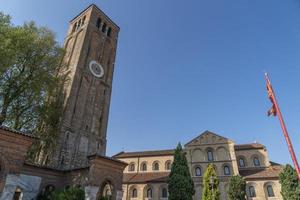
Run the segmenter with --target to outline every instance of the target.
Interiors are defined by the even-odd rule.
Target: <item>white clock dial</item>
[[[104,73],[104,70],[102,66],[97,62],[93,60],[89,63],[89,68],[91,72],[95,77],[99,78],[103,77]]]

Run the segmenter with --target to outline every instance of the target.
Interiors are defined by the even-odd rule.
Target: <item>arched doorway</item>
[[[100,188],[99,193],[98,191],[97,199],[100,200],[113,200],[115,196],[115,190],[113,184],[112,185],[111,181],[104,181],[104,182]]]
[[[23,196],[23,193],[21,188],[17,187],[14,194],[13,199],[14,200],[21,200]]]

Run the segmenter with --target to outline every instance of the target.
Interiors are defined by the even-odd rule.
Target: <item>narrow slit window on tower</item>
[[[97,23],[96,25],[98,29],[100,28],[101,24],[101,20],[102,19],[98,18]]]
[[[105,33],[106,32],[106,28],[107,26],[105,22],[102,27],[102,32]]]
[[[64,156],[62,156],[61,161],[61,165],[65,164],[64,163]]]
[[[110,37],[111,37],[111,35],[112,29],[109,27],[107,32],[107,36]]]
[[[87,16],[84,16],[82,21],[82,25],[84,25],[86,17]]]
[[[82,22],[81,18],[78,23],[78,30],[80,27]]]
[[[73,33],[75,31],[77,26],[77,21],[73,26],[73,31],[72,29]]]

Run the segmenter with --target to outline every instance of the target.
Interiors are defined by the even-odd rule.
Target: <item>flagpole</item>
[[[272,97],[274,101],[274,105],[281,125],[281,127],[283,131],[286,142],[287,143],[290,154],[295,168],[298,175],[298,179],[300,180],[300,170],[298,162],[294,151],[293,146],[288,133],[283,117],[280,109],[276,99],[275,94],[272,88],[271,89]],[[265,73],[265,77],[268,85],[271,86],[271,83],[267,73]]]

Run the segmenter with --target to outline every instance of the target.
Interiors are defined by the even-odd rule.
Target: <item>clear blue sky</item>
[[[68,27],[68,21],[91,3],[95,3],[121,27],[114,80],[108,134],[108,156],[123,150],[129,151],[174,148],[178,141],[185,143],[205,130],[209,130],[230,138],[237,143],[248,143],[257,141],[267,146],[272,161],[289,164],[291,160],[277,118],[268,118],[265,113],[271,105],[267,97],[263,73],[264,69],[269,72],[297,154],[300,160],[300,91],[299,87],[300,73],[300,0],[236,0],[230,1],[218,0],[162,0],[101,0],[96,1],[76,0],[0,0],[0,10],[12,15],[14,24],[21,24],[25,21],[34,20],[37,24],[51,28],[57,35],[58,40],[62,43]]]

